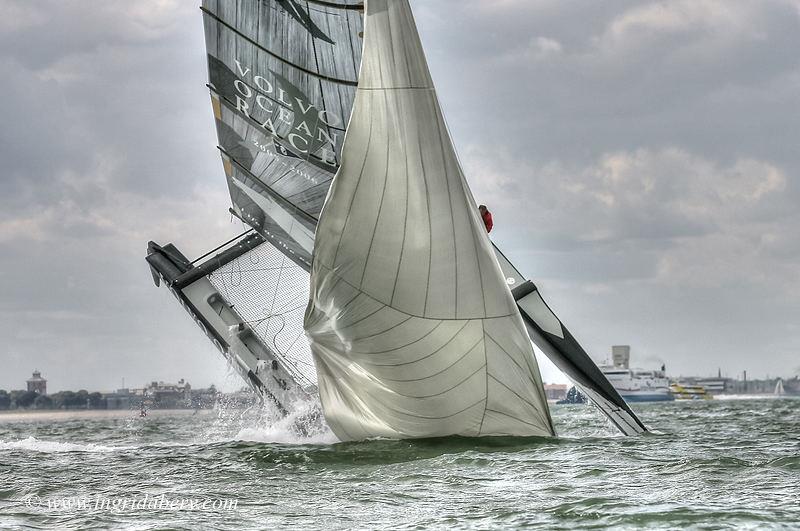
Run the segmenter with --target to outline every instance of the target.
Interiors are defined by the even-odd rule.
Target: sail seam
[[[525,424],[538,429],[541,429],[541,427],[521,419],[515,416],[508,413],[488,408],[486,408],[486,411],[506,416],[523,424]]]
[[[411,65],[409,61],[409,54],[405,52],[405,48],[402,53],[406,67],[406,71],[408,78],[409,84],[413,84],[413,77],[412,72]],[[413,20],[412,23],[413,25]]]
[[[526,372],[524,368],[497,342],[490,334],[486,333],[486,337],[494,343],[499,349],[502,352],[519,368],[522,373]],[[533,380],[532,375],[530,368],[529,367],[527,372],[529,377],[528,382],[535,386],[538,384]]]
[[[433,317],[425,315],[419,315],[415,314],[395,308],[389,306],[367,293],[363,291],[358,287],[354,285],[341,276],[336,274],[331,267],[322,265],[321,267],[324,267],[330,271],[332,276],[336,276],[339,281],[343,282],[355,290],[360,291],[360,293],[377,303],[389,308],[398,313],[412,317],[429,320],[450,321],[459,321],[485,319],[500,319],[510,317],[516,315],[516,308],[514,308],[515,312],[506,314],[487,316],[463,317],[459,318],[439,317]]]
[[[327,7],[351,11],[364,11],[364,3],[356,4],[338,4],[338,3],[321,0],[305,0],[309,3]]]
[[[428,301],[430,290],[431,276],[433,245],[433,230],[431,216],[431,205],[430,192],[427,181],[424,177],[421,181],[425,188],[425,196],[427,212],[427,217],[428,233],[429,237],[427,250],[428,254],[427,281],[423,309],[423,315],[427,315],[428,309]],[[424,152],[421,135],[417,133],[417,140],[420,156],[420,164],[422,168],[422,176],[426,175],[425,161]]]
[[[482,431],[485,419],[489,401],[488,378],[488,357],[485,340],[486,338],[485,322],[481,319],[482,335],[484,342],[484,357],[485,361],[484,365],[485,369],[485,394],[486,406],[484,409],[478,431],[478,435],[480,435]]]
[[[310,187],[296,192],[290,195],[286,196],[288,200],[288,198],[294,198],[298,196],[306,193],[317,188],[327,185],[330,185],[332,179],[330,178],[326,180]]]
[[[382,331],[371,335],[358,338],[360,340],[365,340],[374,338],[389,332],[401,326],[409,321],[414,318],[409,316],[405,319]],[[390,307],[385,306],[386,309]]]
[[[413,414],[406,411],[399,413],[409,417],[422,419],[425,420],[441,420],[451,418],[455,416],[465,412],[486,401],[482,399],[456,412],[449,415],[441,416],[426,416]],[[374,401],[377,398],[372,395],[367,393]]]
[[[386,167],[384,181],[380,200],[370,242],[367,250],[364,268],[359,284],[362,288],[364,283],[364,279],[368,270],[376,233],[381,219],[386,192],[387,184],[389,179],[390,157],[391,151],[390,147],[391,141],[391,135],[387,135],[386,142]],[[389,302],[391,303],[391,298]]]
[[[441,320],[436,326],[419,338],[401,346],[382,351],[370,351],[370,352],[354,350],[350,350],[351,353],[358,354],[384,354],[397,351],[406,348],[423,340],[429,336],[445,323]],[[415,363],[426,358],[421,358],[413,362],[409,362],[404,364],[381,364],[369,362],[363,362],[367,364],[380,367],[389,366],[399,366],[407,364]],[[465,323],[447,342],[445,345],[454,339],[468,323]]]
[[[336,249],[333,256],[331,267],[335,268],[344,233],[350,220],[352,209],[355,199],[366,165],[368,159],[369,159],[372,136],[373,122],[373,113],[368,111],[369,119],[369,132],[367,136],[367,143],[360,173],[353,189],[350,199],[347,211],[347,215],[338,240]],[[371,96],[369,100],[369,110],[372,110]],[[353,113],[356,113],[355,106]],[[344,157],[344,149],[342,155]],[[335,182],[332,186],[336,186]],[[363,115],[363,112],[358,113]]]
[[[358,86],[358,81],[343,80],[335,78],[316,72],[310,70],[294,63],[269,50],[256,41],[246,35],[213,13],[201,6],[200,9],[203,13],[212,18],[225,27],[267,54],[292,67],[302,72],[334,83],[351,86]]]
[[[309,218],[307,221],[316,226],[317,222],[317,218],[290,201],[275,190],[250,171],[245,168],[242,164],[232,157],[230,155],[222,146],[218,146],[218,149],[230,158],[230,159],[244,174],[266,189],[269,190],[270,194],[284,203],[288,204],[289,208],[298,212]],[[242,181],[233,177],[232,178],[240,182]]]
[[[500,385],[505,388],[516,396],[523,402],[535,410],[538,410],[538,407],[531,402],[520,395],[493,375],[488,373],[487,369],[488,378],[490,378]]]
[[[447,157],[445,151],[444,143],[442,139],[440,120],[435,120],[440,141],[439,146],[444,170],[445,184],[447,191],[450,210],[454,257],[453,261],[454,275],[454,315],[457,319],[459,313],[458,296],[459,290],[458,261],[458,239],[456,233],[456,224],[453,206],[453,200],[451,190],[450,174],[448,170]],[[434,101],[434,113],[437,119],[440,111],[438,106]]]
[[[417,396],[418,395],[409,395],[398,392],[395,390],[393,390],[393,394],[394,394],[408,398],[417,399],[426,399],[441,396],[447,393],[452,391],[458,387],[462,385],[469,380],[479,372],[486,367],[485,366],[481,366],[472,373],[460,381],[456,384],[445,390],[434,394]],[[388,381],[394,381],[393,379]]]
[[[368,362],[364,362],[365,364],[380,367],[398,367],[410,365],[423,361],[437,354],[452,343],[461,333],[471,321],[468,321],[445,343],[429,354],[423,357],[413,361],[395,364],[379,364]]]
[[[359,86],[357,90],[372,91],[392,91],[411,90],[415,90],[435,92],[435,89],[431,87],[417,87],[413,86],[395,87],[365,87]]]
[[[408,231],[409,218],[408,213],[410,189],[408,150],[404,150],[405,158],[405,169],[406,189],[404,207],[404,225],[403,236],[401,241],[400,254],[395,272],[394,284],[390,300],[393,307],[400,275],[400,269],[403,262],[403,258],[405,254],[405,244]],[[403,129],[403,144],[406,144],[405,131]]]
[[[425,381],[436,377],[446,372],[455,366],[464,359],[474,352],[475,349],[480,345],[483,340],[482,337],[462,355],[446,367],[435,373],[421,378],[403,379],[382,378],[386,381],[401,383],[408,383]]]
[[[353,327],[357,325],[376,314],[386,308],[388,307],[384,305],[375,310],[371,312],[367,315],[356,321],[344,327],[337,329],[337,333],[343,331]]]

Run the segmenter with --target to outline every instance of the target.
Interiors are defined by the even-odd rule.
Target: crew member
[[[493,222],[492,215],[485,205],[480,205],[479,210],[480,214],[485,226],[487,233],[490,233],[493,227]]]

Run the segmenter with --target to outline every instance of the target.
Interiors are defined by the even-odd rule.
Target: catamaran
[[[522,274],[488,238],[450,137],[429,70],[408,0],[204,0],[202,8],[208,57],[208,83],[223,167],[231,197],[231,213],[249,227],[244,234],[191,261],[172,244],[149,243],[147,259],[156,285],[164,284],[252,388],[286,415],[299,402],[317,401],[331,430],[340,440],[450,436],[555,436],[534,350],[533,343],[627,436],[646,432],[646,428],[547,304],[536,285]]]

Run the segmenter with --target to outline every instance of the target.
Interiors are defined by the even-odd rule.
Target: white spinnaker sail
[[[407,0],[370,0],[366,3],[364,54],[353,113],[343,149],[342,165],[333,182],[317,228],[309,305],[304,322],[316,363],[320,395],[328,423],[339,438],[348,440],[379,436],[413,438],[452,435],[478,436],[497,435],[546,436],[554,433],[537,363],[524,325],[498,265],[448,134]]]

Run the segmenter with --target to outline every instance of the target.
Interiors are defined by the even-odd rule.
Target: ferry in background
[[[649,370],[633,369],[629,368],[630,358],[630,345],[612,346],[612,364],[599,367],[609,381],[624,399],[628,402],[650,402],[671,401],[675,399],[670,390],[670,383],[665,374],[665,369],[663,365],[660,370]]]
[[[709,400],[713,398],[702,385],[697,385],[675,382],[670,385],[670,391],[676,400]]]

